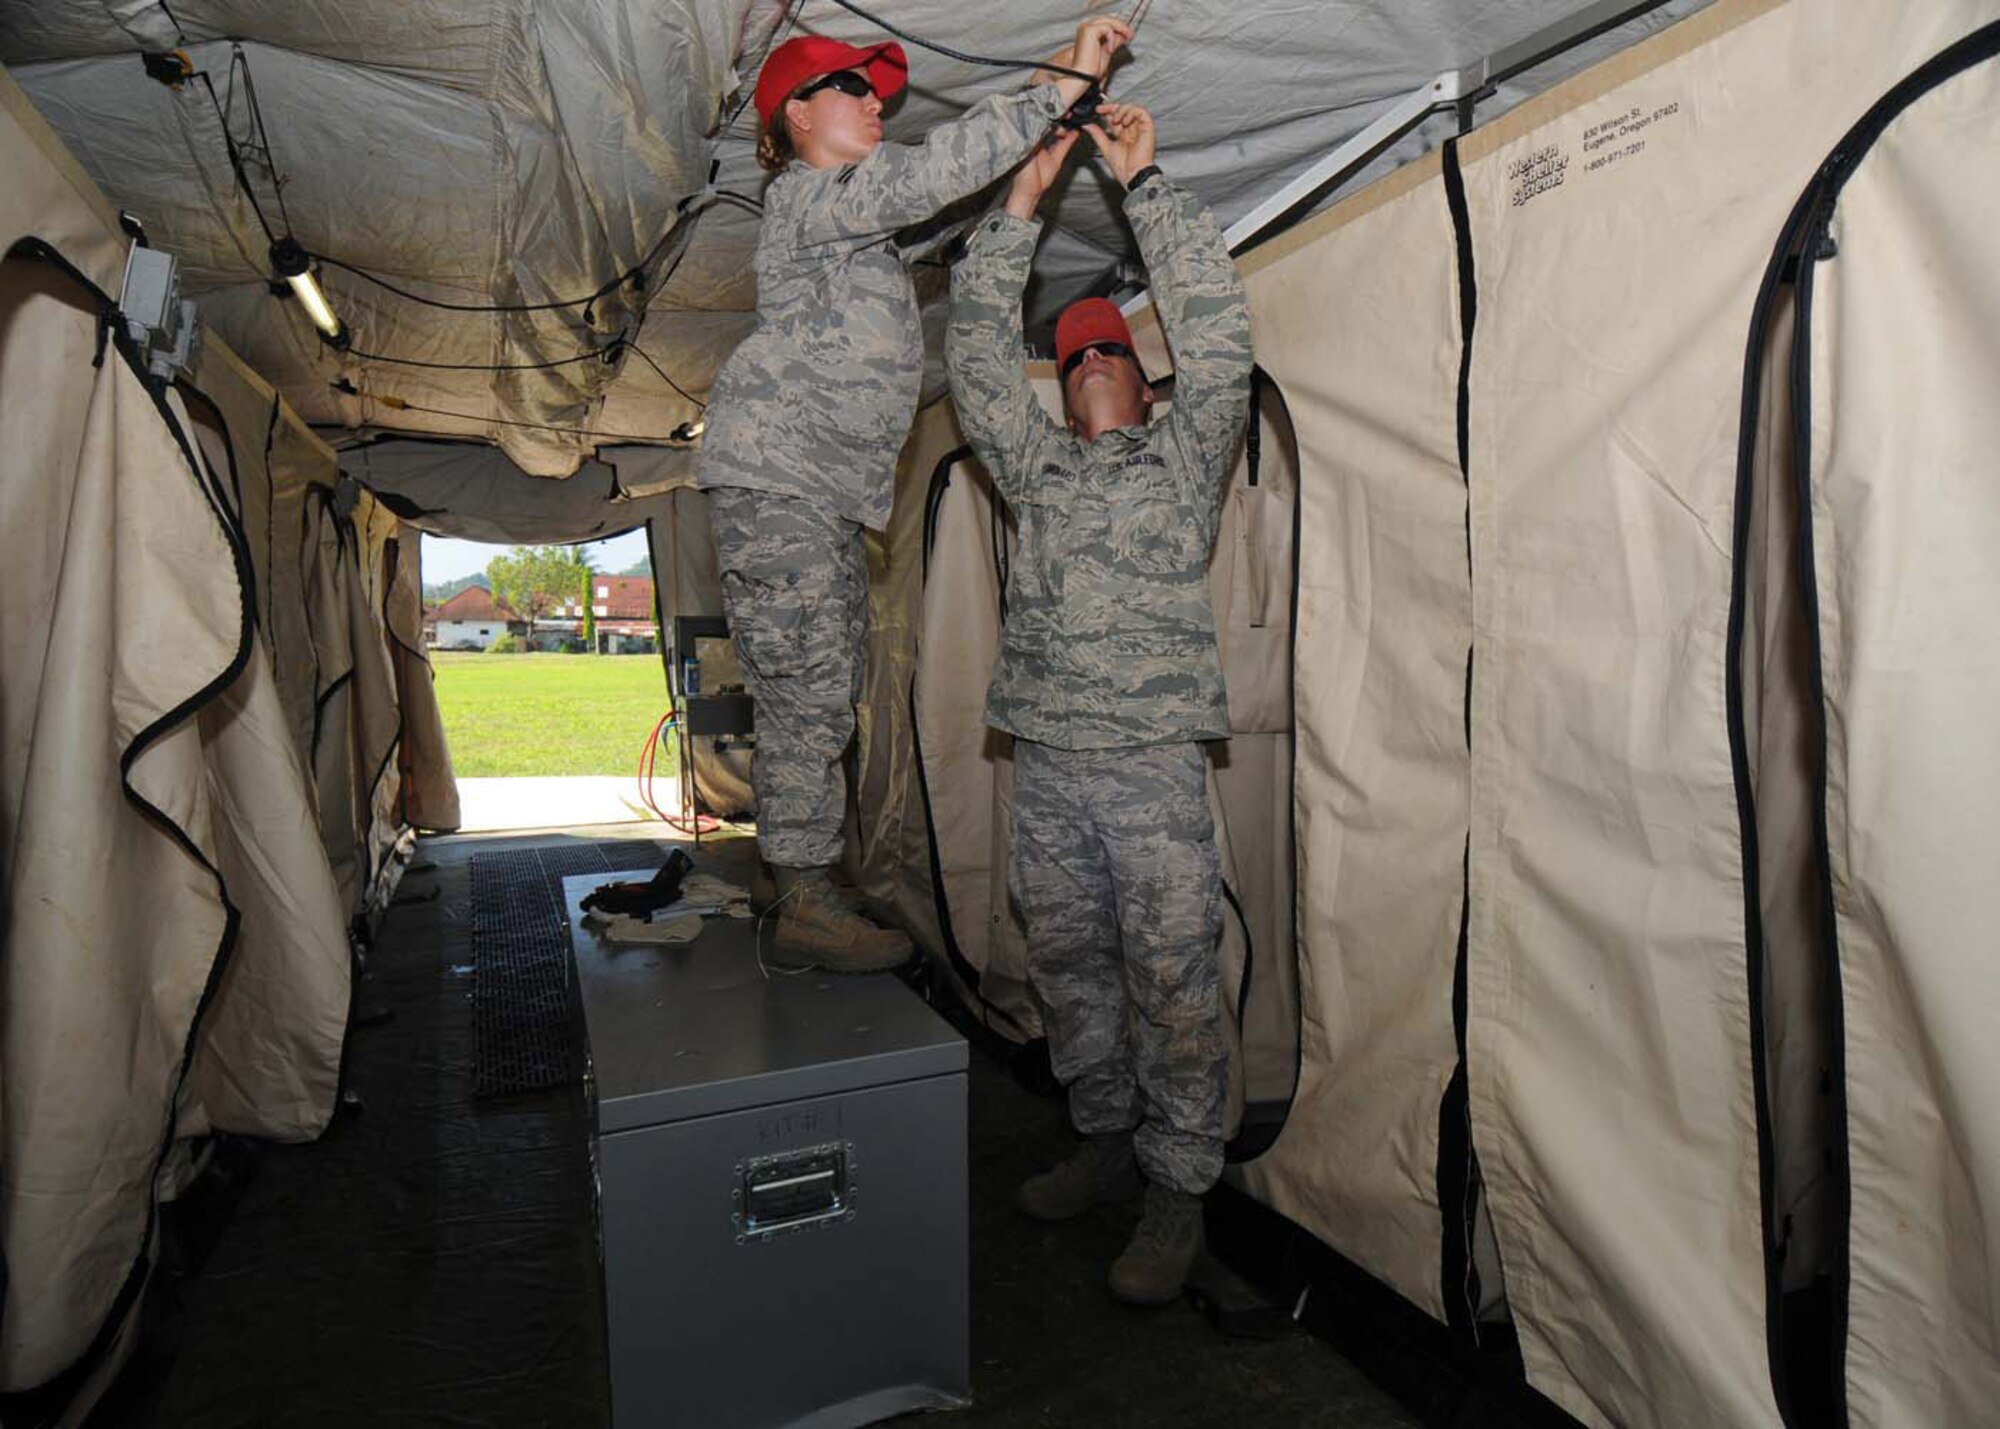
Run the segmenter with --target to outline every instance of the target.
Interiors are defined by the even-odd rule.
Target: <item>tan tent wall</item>
[[[870,881],[891,898],[925,947],[947,967],[962,996],[996,1030],[1016,1040],[1041,1035],[1040,1012],[1028,989],[1020,925],[1006,903],[1004,866],[996,851],[1003,832],[1000,805],[1011,785],[1011,762],[1001,738],[988,734],[982,716],[986,679],[998,647],[999,599],[993,572],[990,490],[970,458],[948,401],[925,406],[899,462],[897,495],[887,536],[871,554],[871,653],[866,696],[879,711],[895,710],[875,722],[883,738],[864,760],[878,772],[871,785],[894,803],[871,820],[881,832],[871,841],[878,852]],[[932,503],[932,487],[942,468],[943,489]],[[931,872],[934,851],[942,891]]]
[[[1766,1327],[1760,1171],[1742,863],[1724,686],[1742,355],[1751,304],[1787,209],[1832,145],[1871,101],[1994,9],[1992,5],[1721,4],[1468,139],[1465,179],[1481,306],[1473,362],[1471,473],[1475,641],[1470,1059],[1474,1126],[1531,1379],[1574,1414],[1599,1423],[1776,1422]]]
[[[4,1092],[0,1234],[8,1266],[4,1325],[0,1325],[0,1388],[35,1388],[76,1364],[111,1314],[149,1239],[153,1173],[165,1146],[198,1006],[237,922],[222,890],[205,751],[194,711],[237,677],[251,642],[230,534],[132,368],[115,352],[95,371],[96,305],[51,266],[10,259],[0,289],[0,449],[12,478],[3,485],[10,554],[4,567],[5,757],[0,776],[8,848],[0,1090]]]
[[[1450,1012],[1466,834],[1465,663],[1470,637],[1465,550],[1465,493],[1454,446],[1458,329],[1451,228],[1433,159],[1351,205],[1323,241],[1248,265],[1258,359],[1283,390],[1297,428],[1301,510],[1296,687],[1300,974],[1303,1052],[1298,1091],[1279,1142],[1245,1174],[1250,1190],[1440,1319],[1442,1223],[1436,1195],[1440,1101],[1458,1059]]]
[[[1466,513],[1453,444],[1459,333],[1452,222],[1438,162],[1415,165],[1247,260],[1260,358],[1292,401],[1306,478],[1299,636],[1299,827],[1306,1050],[1300,1093],[1279,1146],[1247,1173],[1253,1190],[1437,1314],[1436,1112],[1453,1059],[1449,998],[1457,867],[1471,801],[1471,1112],[1531,1381],[1588,1423],[1774,1423],[1741,846],[1724,684],[1743,344],[1757,282],[1788,207],[1833,142],[1869,102],[1993,9],[1724,2],[1467,139],[1461,147],[1479,301],[1470,398],[1472,610],[1465,609]],[[1767,1031],[1798,1034],[1778,1069],[1795,1118],[1823,1115],[1799,1078],[1816,1069],[1809,958],[1795,917]],[[1770,1168],[1785,1209],[1806,1210],[1820,1192],[1802,1164],[1819,1140],[1803,1126]],[[1467,639],[1474,648],[1473,782],[1465,789],[1460,721]],[[1369,729],[1369,690],[1392,660],[1415,666]],[[1403,1112],[1367,1137],[1321,1105],[1352,1094],[1361,1116]],[[1359,899],[1425,868],[1430,888],[1368,909]],[[1383,1084],[1365,1087],[1353,1059],[1380,1046]],[[1369,784],[1400,747],[1415,751],[1415,766]],[[1343,863],[1374,851],[1383,873],[1352,879]],[[1379,852],[1396,833],[1413,840],[1401,857]]]
[[[1824,248],[1809,236],[1810,328],[1801,357],[1811,379],[1806,448],[1811,545],[1827,741],[1824,813],[1841,986],[1852,1203],[1846,1374],[1854,1425],[1989,1425],[2000,1412],[2000,969],[1991,909],[2000,787],[2000,651],[1992,626],[2000,595],[2000,401],[2000,295],[1993,258],[2000,225],[2000,35],[1988,35],[1979,62],[1921,96],[1889,124],[1839,196]]]
[[[384,544],[396,527],[396,518],[366,493],[350,486],[341,494],[319,487],[309,497],[302,555],[309,622],[315,656],[315,720],[312,759],[322,837],[349,915],[360,915],[381,905],[387,895],[382,879],[394,876],[395,862],[389,855],[403,832],[396,816],[400,716],[382,611]]]
[[[393,872],[387,855],[405,825],[448,829],[458,822],[456,791],[421,639],[421,573],[401,560],[400,520],[370,493],[353,490],[336,504],[334,519],[351,527],[347,558],[360,583],[352,588],[342,579],[332,616],[314,582],[320,522],[341,478],[337,457],[266,383],[221,342],[205,341],[185,384],[200,396],[193,406],[205,452],[240,509],[254,571],[260,644],[268,655],[302,766],[317,770],[327,745],[344,727],[351,769],[314,774],[308,804],[318,811],[328,855],[340,877],[343,903],[352,913],[382,902],[381,874]],[[354,689],[322,709],[321,692],[351,670]],[[346,786],[330,807],[318,785],[324,777]],[[333,655],[322,650],[330,623],[341,625]],[[395,641],[392,621],[401,621],[403,641]]]

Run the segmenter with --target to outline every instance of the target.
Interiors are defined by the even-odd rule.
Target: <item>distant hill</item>
[[[613,573],[621,576],[650,578],[653,573],[649,559],[642,558],[623,570]]]
[[[490,584],[484,572],[475,572],[466,576],[436,584],[426,583],[423,587],[423,598],[428,603],[441,603],[469,587],[476,586],[490,591]]]

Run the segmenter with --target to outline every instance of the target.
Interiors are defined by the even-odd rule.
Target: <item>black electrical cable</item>
[[[702,411],[706,409],[706,402],[693,396],[677,383],[652,356],[634,342],[625,343],[627,349],[638,356],[659,375],[664,382],[683,399]]]
[[[676,392],[699,409],[705,410],[706,404],[685,391],[647,354],[637,347],[636,340],[651,309],[640,313],[638,324],[630,334],[622,333],[603,345],[569,357],[529,363],[471,364],[440,363],[391,356],[350,349],[347,354],[358,359],[436,370],[465,371],[511,371],[544,370],[596,359],[615,361],[622,351],[628,349],[639,353]],[[684,243],[659,280],[655,293],[662,292],[686,256],[689,245]],[[660,241],[645,262],[650,263],[669,238],[681,230],[677,223]]]
[[[616,291],[641,270],[636,269],[609,282],[590,294],[576,298],[528,304],[484,304],[458,303],[430,298],[403,288],[366,269],[323,253],[308,250],[309,256],[320,264],[352,274],[397,296],[424,306],[452,311],[497,313],[552,311],[590,305]]]
[[[572,356],[538,362],[481,364],[443,363],[378,354],[350,348],[345,351],[345,355],[356,359],[432,370],[496,372],[545,370],[595,360],[610,361],[626,344],[623,339],[615,339],[610,343]]]
[[[554,311],[591,305],[641,278],[666,241],[679,228],[676,223],[639,264],[588,294],[574,298],[521,304],[461,303],[432,298],[406,289],[370,270],[324,253],[309,250],[309,256],[319,263],[354,275],[401,298],[424,306],[451,311],[497,313]],[[710,197],[735,203],[761,215],[764,205],[748,196],[725,190],[705,190],[688,200]]]
[[[692,236],[689,241],[683,244],[653,290],[656,298],[665,292],[666,288],[686,256],[692,245]],[[638,351],[637,342],[652,311],[651,305],[640,312],[637,323],[627,339],[633,350]],[[656,371],[685,398],[705,412],[706,404],[688,394],[669,378],[655,363]],[[647,356],[642,352],[642,357]],[[647,361],[651,362],[650,356]]]
[[[281,218],[287,236],[293,232],[283,193],[283,182],[279,175],[255,88],[254,80],[247,57],[240,43],[232,44],[231,77],[231,93],[233,98],[235,69],[240,65],[251,119],[265,163],[269,171]]]
[[[1042,60],[1013,60],[976,55],[921,38],[891,24],[849,0],[831,0],[834,4],[892,35],[913,45],[961,62],[985,67],[1009,69],[1040,69],[1083,80],[1093,87],[1101,85],[1101,77]]]
[[[250,203],[268,241],[275,243],[277,238],[251,186],[241,153],[229,128],[229,122],[221,101],[214,89],[211,78],[205,70],[193,76],[201,81],[209,96],[218,119],[231,167],[240,188]]]
[[[412,411],[474,423],[499,425],[590,437],[611,441],[630,442],[686,448],[690,443],[670,436],[643,435],[528,421],[439,409],[406,401],[402,399],[372,394],[355,389],[342,389],[336,385],[335,390],[345,395],[376,403],[395,411]]]
[[[194,76],[203,82],[218,118],[232,169],[268,240],[275,243],[280,235],[273,229],[251,185],[243,155],[246,146],[261,154],[270,174],[286,237],[293,233],[248,60],[240,44],[232,45],[229,103],[224,105],[205,70]],[[684,199],[677,207],[676,220],[635,266],[582,297],[531,304],[468,304],[427,297],[400,286],[364,268],[310,249],[307,256],[324,265],[345,271],[406,300],[437,309],[464,312],[529,312],[552,311],[591,305],[628,283],[643,288],[645,273],[681,226],[693,205],[705,196],[725,200],[762,214],[763,204],[750,196],[726,190],[706,190]],[[235,73],[241,67],[253,131],[260,143],[239,146],[230,128],[229,112],[233,110]],[[503,364],[481,367],[449,365],[454,370],[529,370],[563,363]],[[441,366],[371,354],[361,354],[377,361],[399,362],[415,366]],[[594,352],[563,361],[582,361]]]

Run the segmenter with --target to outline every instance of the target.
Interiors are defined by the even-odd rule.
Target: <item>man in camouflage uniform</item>
[[[870,925],[848,908],[828,879],[842,852],[846,786],[841,760],[854,731],[868,622],[864,528],[883,528],[890,514],[896,461],[920,396],[924,344],[913,283],[892,236],[993,181],[1020,160],[1085,88],[1071,76],[983,100],[962,117],[935,127],[920,146],[881,143],[881,104],[907,80],[902,47],[889,44],[860,49],[823,37],[801,35],[776,49],[761,70],[754,96],[765,131],[797,154],[768,186],[755,264],[759,323],[718,372],[696,482],[707,491],[726,614],[756,708],[757,746],[753,764],[760,850],[774,871],[777,962],[853,973],[894,967],[913,951],[906,934]],[[1099,16],[1079,26],[1074,63],[1099,73],[1132,32],[1121,21]]]
[[[1206,572],[1228,473],[1246,413],[1251,366],[1249,317],[1243,288],[1212,215],[1153,168],[1152,119],[1136,106],[1107,105],[1092,138],[1127,192],[1123,206],[1149,270],[1155,306],[1176,362],[1171,413],[1149,425],[1150,393],[1118,309],[1098,298],[1071,307],[1057,325],[1067,431],[1046,417],[1023,372],[1020,304],[1039,230],[1032,215],[1067,146],[1037,154],[1018,174],[1004,210],[981,222],[955,272],[947,364],[960,421],[1018,521],[1006,623],[986,710],[988,723],[1015,736],[1016,796],[1011,886],[1026,918],[1031,974],[1046,1009],[1050,1051],[1084,1144],[1072,1158],[1021,1187],[1019,1204],[1038,1219],[1066,1219],[1148,1180],[1146,1210],[1132,1243],[1111,1269],[1112,1292],[1137,1303],[1174,1299],[1202,1245],[1200,1198],[1220,1175],[1227,1057],[1219,983],[1220,877],[1201,743],[1229,732]]]

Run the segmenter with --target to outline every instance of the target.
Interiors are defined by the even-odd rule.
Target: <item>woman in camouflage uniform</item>
[[[864,529],[887,525],[896,463],[919,399],[924,347],[914,287],[893,235],[992,182],[1025,157],[1087,86],[1073,77],[986,99],[915,146],[881,144],[881,105],[907,82],[906,56],[895,43],[863,49],[808,35],[778,46],[761,70],[754,95],[763,127],[759,161],[779,171],[768,189],[756,260],[759,324],[719,371],[696,483],[708,492],[726,613],[756,709],[758,745],[753,766],[761,852],[775,873],[778,962],[848,971],[892,968],[911,954],[907,936],[863,921],[833,893],[827,874],[841,854],[846,781],[839,762],[854,730],[868,613]],[[1131,33],[1121,21],[1101,17],[1082,24],[1063,64],[1098,75]]]

